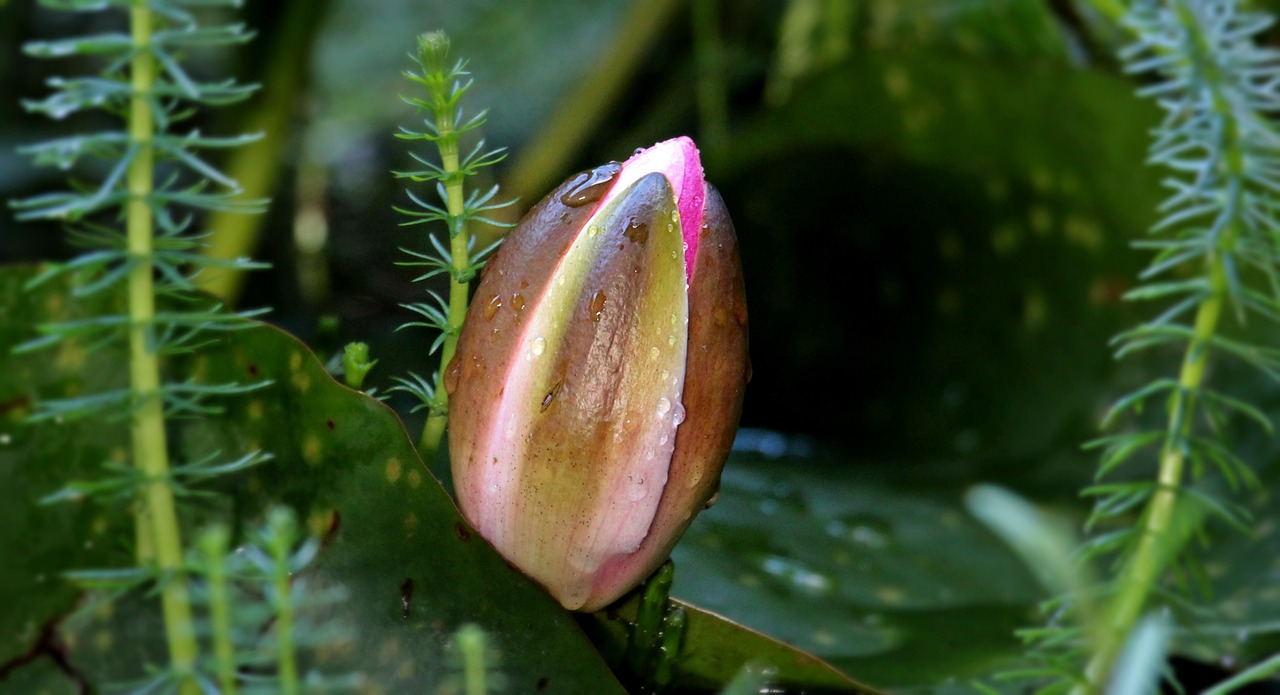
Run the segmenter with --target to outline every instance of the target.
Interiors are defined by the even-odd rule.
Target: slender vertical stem
[[[485,635],[479,627],[473,624],[464,624],[455,635],[455,642],[461,655],[463,670],[463,695],[486,695],[488,691],[485,658]]]
[[[433,398],[419,447],[424,461],[430,468],[434,466],[447,421],[449,395],[442,378],[455,354],[458,338],[467,308],[470,281],[463,278],[469,263],[469,236],[463,216],[465,204],[462,173],[459,167],[458,137],[452,109],[445,108],[436,113],[436,124],[439,135],[437,145],[441,156],[449,224],[451,262],[448,323]]]
[[[1194,325],[1194,337],[1187,347],[1181,369],[1178,389],[1171,407],[1168,428],[1159,461],[1158,488],[1148,503],[1139,528],[1140,538],[1118,581],[1119,592],[1110,605],[1106,620],[1086,671],[1086,682],[1074,690],[1077,695],[1101,692],[1117,657],[1138,619],[1158,576],[1170,540],[1169,533],[1177,502],[1185,466],[1185,448],[1182,444],[1190,434],[1196,394],[1203,384],[1210,342],[1216,330],[1227,288],[1226,276],[1220,256],[1209,259],[1211,293],[1199,306]]]
[[[229,542],[229,533],[226,527],[218,525],[203,534],[199,544],[205,559],[204,574],[208,589],[209,614],[219,690],[219,695],[237,695],[238,687],[236,676],[237,668],[235,658],[231,619],[231,609],[226,565]]]
[[[128,199],[126,228],[128,252],[135,263],[128,276],[130,370],[131,388],[138,402],[130,424],[135,464],[146,478],[136,516],[143,551],[155,556],[139,558],[154,563],[161,575],[161,600],[172,668],[183,676],[178,690],[185,695],[199,692],[193,675],[197,653],[173,496],[167,481],[168,457],[159,375],[159,363],[149,333],[155,317],[152,255],[153,221],[149,198],[152,192],[154,123],[150,97],[156,75],[156,62],[150,50],[153,16],[145,2],[135,0],[130,11],[131,31],[135,54],[131,60],[132,95],[128,120],[129,135],[134,154],[127,171]]]
[[[275,599],[275,627],[278,656],[278,691],[284,695],[295,695],[300,692],[294,642],[294,610],[289,561],[289,556],[294,536],[291,517],[282,512],[268,523],[272,526],[269,550],[273,560],[272,586]]]
[[[1170,533],[1186,463],[1186,440],[1190,436],[1197,395],[1203,384],[1211,346],[1230,287],[1223,255],[1234,249],[1239,231],[1245,173],[1245,154],[1240,126],[1231,103],[1221,89],[1224,79],[1213,60],[1197,62],[1209,101],[1222,124],[1219,136],[1220,154],[1215,171],[1227,188],[1217,226],[1221,231],[1205,263],[1209,292],[1198,306],[1192,336],[1186,348],[1179,376],[1179,386],[1169,410],[1169,419],[1159,461],[1158,487],[1146,507],[1139,527],[1140,537],[1117,582],[1118,593],[1109,606],[1108,615],[1085,673],[1085,682],[1074,689],[1076,695],[1101,692],[1118,655],[1136,623],[1156,582],[1171,539]],[[1209,56],[1215,49],[1204,38],[1199,17],[1183,0],[1174,3],[1183,27],[1187,27],[1197,54]]]
[[[728,128],[727,105],[727,90],[724,77],[723,48],[719,27],[720,13],[718,0],[694,0],[691,5],[694,46],[697,69],[697,91],[699,132],[706,144],[713,147],[721,146],[727,138]]]

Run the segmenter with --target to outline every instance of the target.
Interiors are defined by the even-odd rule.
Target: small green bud
[[[364,380],[368,372],[377,364],[378,360],[370,360],[368,344],[361,342],[352,342],[345,346],[342,360],[345,381],[348,386],[357,390],[361,389]]]
[[[450,41],[444,31],[434,31],[420,35],[418,40],[419,60],[427,75],[440,75],[446,72],[447,66],[447,58],[450,47]]]

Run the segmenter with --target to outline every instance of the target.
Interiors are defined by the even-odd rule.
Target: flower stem
[[[436,125],[439,137],[436,141],[441,158],[449,227],[451,264],[450,274],[449,309],[440,365],[436,375],[434,393],[419,446],[424,462],[430,467],[434,467],[447,421],[449,394],[443,383],[443,377],[455,353],[459,334],[466,314],[470,283],[466,274],[469,264],[469,237],[464,216],[465,204],[463,185],[464,175],[459,166],[458,135],[456,131],[455,113],[450,107],[436,111]]]
[[[218,685],[220,695],[237,695],[236,665],[231,620],[231,607],[227,573],[225,564],[229,545],[229,533],[226,527],[220,525],[212,528],[203,534],[199,544],[205,559],[204,575],[208,586],[209,611]]]
[[[269,531],[268,550],[272,557],[272,589],[275,601],[275,627],[277,646],[279,692],[285,695],[295,695],[300,692],[294,644],[294,605],[292,591],[290,565],[290,553],[296,533],[295,523],[291,513],[284,509],[275,509],[270,512],[268,521]]]
[[[1240,124],[1221,86],[1224,80],[1213,61],[1205,60],[1198,65],[1207,96],[1221,125],[1217,174],[1225,182],[1226,193],[1221,216],[1215,226],[1221,230],[1205,261],[1209,292],[1199,304],[1193,327],[1193,335],[1185,350],[1177,390],[1170,405],[1168,423],[1159,460],[1158,487],[1146,506],[1139,528],[1140,537],[1117,582],[1118,592],[1110,605],[1107,619],[1085,673],[1085,682],[1072,691],[1077,694],[1101,692],[1124,643],[1139,618],[1172,543],[1178,538],[1170,536],[1184,471],[1197,394],[1203,384],[1211,346],[1230,287],[1224,256],[1234,250],[1243,206],[1243,183],[1245,179],[1245,155]],[[1184,1],[1175,4],[1182,24],[1190,32],[1196,54],[1209,55],[1213,48],[1206,42],[1199,18]]]
[[[455,639],[460,652],[463,666],[463,694],[468,695],[484,695],[488,694],[485,649],[485,634],[478,626],[469,623],[462,626],[455,635]]]
[[[1195,395],[1203,383],[1210,343],[1217,327],[1226,290],[1226,276],[1221,259],[1216,255],[1209,260],[1211,293],[1199,306],[1194,325],[1194,336],[1187,347],[1181,369],[1178,388],[1170,408],[1168,427],[1159,460],[1158,487],[1147,505],[1139,527],[1140,540],[1118,579],[1119,592],[1110,607],[1109,614],[1086,671],[1086,684],[1075,689],[1076,695],[1100,692],[1128,636],[1139,618],[1167,554],[1167,546],[1186,461],[1184,442],[1190,433]]]
[[[162,607],[171,665],[181,678],[178,692],[193,695],[199,691],[192,674],[198,654],[182,560],[182,552],[173,496],[167,480],[169,470],[162,398],[159,386],[159,361],[148,336],[155,317],[152,252],[153,218],[150,200],[154,172],[152,142],[155,126],[149,97],[156,77],[156,62],[150,48],[153,19],[149,6],[135,1],[130,10],[131,32],[135,53],[131,60],[132,93],[128,120],[129,136],[134,155],[126,171],[129,196],[126,227],[128,253],[135,263],[128,276],[129,343],[131,388],[138,402],[130,426],[135,464],[146,479],[135,515],[139,545],[139,562],[154,563],[160,574]]]

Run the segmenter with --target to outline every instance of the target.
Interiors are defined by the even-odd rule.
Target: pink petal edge
[[[692,139],[686,136],[680,136],[654,145],[638,152],[623,163],[612,187],[598,205],[601,209],[644,175],[655,172],[663,174],[671,184],[676,196],[677,209],[680,215],[684,246],[687,283],[692,281],[705,200],[705,180],[698,149]]]

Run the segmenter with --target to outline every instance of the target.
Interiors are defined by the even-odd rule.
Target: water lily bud
[[[657,569],[693,518],[714,496],[738,421],[748,372],[746,307],[735,233],[719,194],[705,182],[696,146],[684,137],[641,150],[623,164],[611,163],[572,177],[533,208],[487,266],[471,306],[444,384],[451,391],[450,444],[455,487],[463,514],[509,561],[549,590],[567,609],[594,610],[611,603]]]

